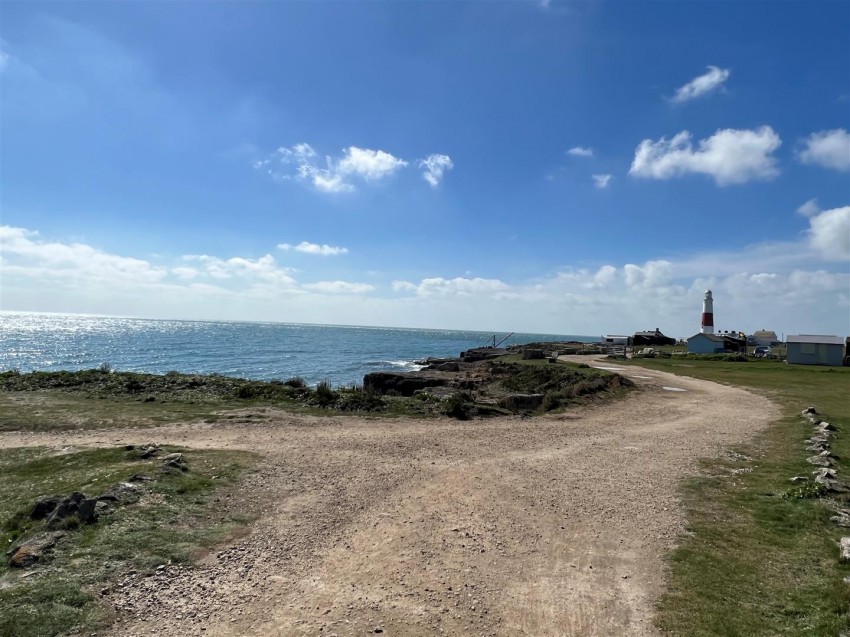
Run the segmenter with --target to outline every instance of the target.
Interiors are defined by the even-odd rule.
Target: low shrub
[[[542,406],[545,411],[551,411],[557,409],[561,404],[561,400],[559,394],[555,392],[549,392],[544,395],[543,402]]]
[[[458,392],[446,400],[443,410],[443,413],[448,416],[460,420],[468,420],[474,415],[475,411],[474,401],[472,395],[467,392]]]
[[[783,493],[781,497],[784,499],[813,499],[823,497],[828,491],[826,486],[820,483],[814,482],[806,482],[799,486],[790,489]]]
[[[332,388],[331,383],[327,380],[323,380],[317,384],[314,394],[316,404],[322,407],[327,407],[336,402],[338,395]]]

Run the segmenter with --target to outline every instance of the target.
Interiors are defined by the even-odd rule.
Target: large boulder
[[[37,499],[30,514],[30,518],[33,520],[38,520],[47,518],[63,500],[65,496],[59,495],[54,495],[52,496],[42,496]]]
[[[374,372],[364,376],[363,386],[365,390],[380,394],[395,392],[403,396],[412,396],[416,391],[431,387],[445,386],[448,382],[448,378],[425,372],[402,373],[380,372]]]
[[[47,518],[46,525],[48,529],[55,529],[67,525],[66,520],[75,516],[80,523],[91,524],[97,521],[96,505],[98,500],[88,498],[82,493],[78,492],[74,492],[61,501]]]

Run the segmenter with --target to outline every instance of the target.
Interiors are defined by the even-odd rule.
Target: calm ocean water
[[[212,373],[266,380],[300,376],[312,384],[328,378],[335,386],[361,382],[365,374],[374,371],[410,371],[418,368],[413,361],[427,357],[457,356],[462,350],[483,345],[492,338],[493,333],[397,328],[351,327],[272,323],[155,320],[68,315],[0,313],[0,370],[18,369],[22,371],[89,369],[108,362],[114,370],[162,373],[173,370],[186,373]],[[520,344],[533,341],[574,340],[592,342],[599,337],[567,335],[515,334],[505,344]]]

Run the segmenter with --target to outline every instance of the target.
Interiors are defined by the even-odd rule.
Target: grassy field
[[[174,448],[163,449],[162,453],[183,452],[189,471],[160,472],[161,459],[140,459],[137,452],[122,448],[54,451],[43,448],[19,448],[0,451],[0,546],[11,547],[45,530],[45,521],[29,519],[34,501],[40,496],[80,491],[93,498],[138,472],[154,478],[140,483],[141,500],[105,511],[95,524],[64,524],[64,536],[47,558],[26,569],[12,568],[4,558],[0,564],[0,634],[4,637],[49,637],[64,633],[89,634],[111,623],[111,611],[99,601],[98,591],[133,569],[140,573],[150,572],[161,564],[189,562],[201,548],[212,546],[247,520],[212,505],[215,492],[232,484],[253,461],[251,454],[215,451],[191,451]]]
[[[805,440],[813,428],[799,416],[802,409],[814,405],[824,418],[839,428],[831,449],[839,457],[838,476],[850,480],[850,368],[792,366],[773,361],[728,362],[664,359],[650,359],[633,362],[646,367],[748,388],[772,398],[783,407],[784,417],[744,448],[735,449],[740,455],[705,463],[702,477],[691,480],[683,487],[683,500],[688,512],[689,530],[670,558],[669,590],[659,603],[658,626],[666,634],[691,636],[790,635],[839,635],[850,629],[850,585],[842,581],[850,574],[850,565],[839,564],[836,540],[850,532],[831,523],[832,506],[847,500],[847,496],[820,498],[783,497],[792,487],[791,476],[810,475],[814,467],[806,462]]]

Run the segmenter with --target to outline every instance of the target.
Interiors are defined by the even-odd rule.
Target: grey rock
[[[404,396],[412,396],[416,391],[430,387],[443,386],[448,384],[450,377],[440,376],[440,372],[428,371],[408,373],[375,372],[364,375],[363,388],[381,395],[394,392]]]
[[[836,515],[831,517],[830,520],[837,525],[845,528],[850,527],[850,514],[844,512],[840,512]]]
[[[19,568],[23,568],[32,565],[44,557],[57,543],[65,535],[62,531],[37,534],[14,546],[7,553],[10,557],[8,562],[10,567]]]
[[[806,482],[810,479],[809,478],[805,476],[795,476],[789,479],[789,481],[793,483]]]
[[[816,466],[829,467],[833,466],[833,461],[828,457],[824,457],[820,455],[817,455],[806,458],[806,462]]]
[[[97,500],[88,498],[83,494],[79,492],[74,492],[62,500],[51,513],[47,519],[46,524],[47,528],[52,529],[58,528],[64,524],[65,520],[76,515],[79,521],[88,524],[94,523],[97,519],[97,514],[96,510]]]
[[[136,485],[129,482],[123,482],[110,486],[104,493],[97,497],[98,501],[110,502],[114,503],[127,504],[138,502],[140,498],[140,488]]]
[[[43,519],[52,513],[64,498],[62,495],[55,495],[51,496],[42,496],[37,499],[30,514],[30,519],[35,520]]]
[[[97,500],[92,498],[88,498],[79,503],[79,504],[77,513],[80,519],[80,521],[86,524],[92,524],[96,522],[98,517],[97,510],[96,511]]]
[[[167,469],[178,469],[182,471],[187,471],[188,467],[182,453],[172,453],[162,458],[163,462],[162,468]]]
[[[147,443],[149,444],[142,445],[138,448],[137,452],[140,459],[145,459],[153,457],[157,455],[162,451],[158,444],[154,443]]]
[[[840,560],[843,562],[850,562],[850,537],[842,537],[839,542],[840,556]]]

